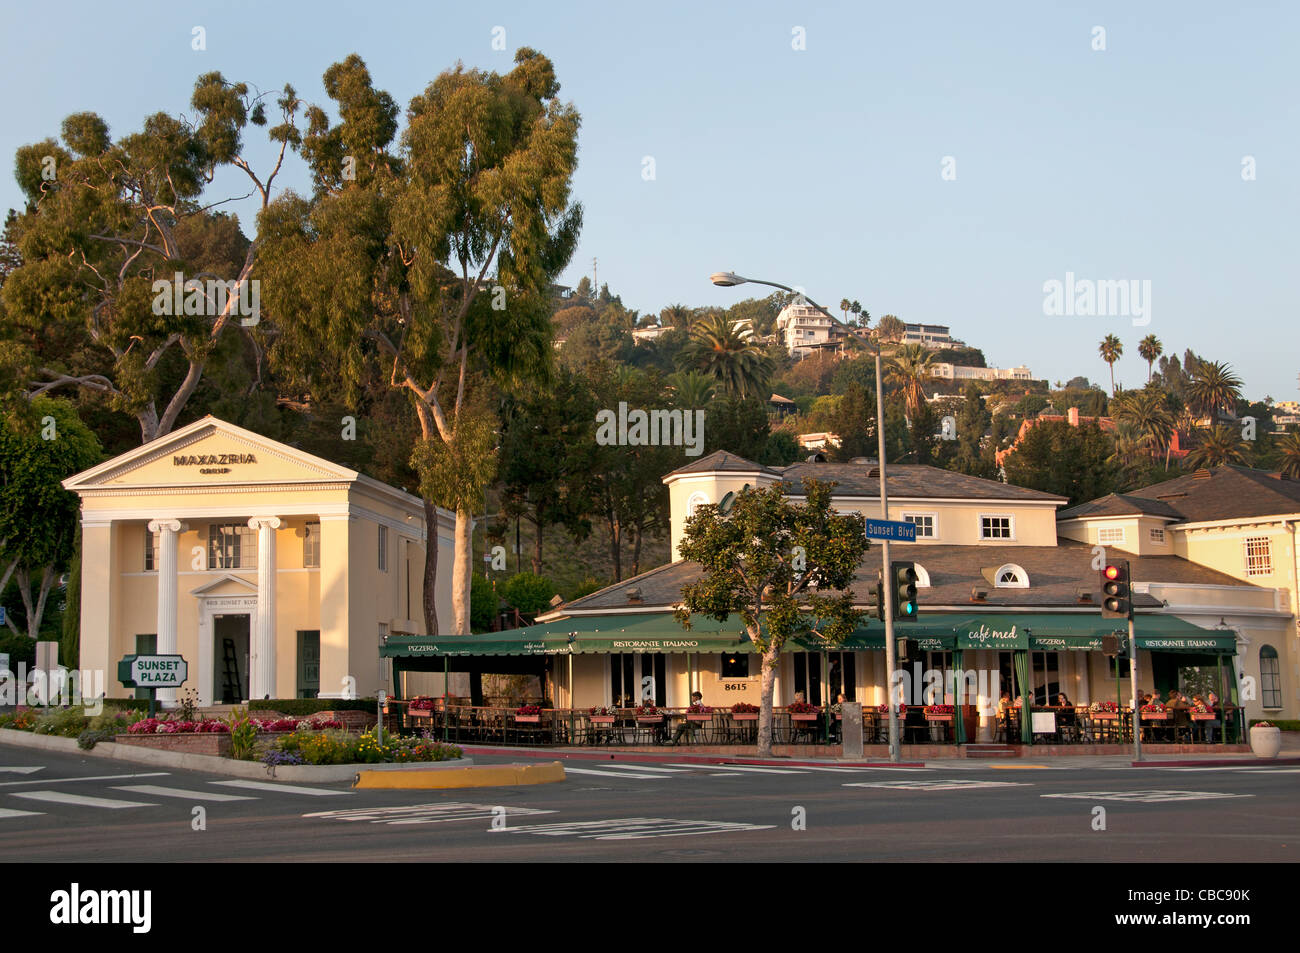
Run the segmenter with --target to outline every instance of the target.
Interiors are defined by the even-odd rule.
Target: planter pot
[[[791,720],[796,721],[803,721],[808,722],[815,721],[818,717],[818,713],[794,713],[790,715]]]
[[[662,715],[655,715],[653,716],[643,715],[641,716],[637,716],[636,721],[641,724],[653,724],[660,723],[664,720]]]
[[[1218,716],[1213,713],[1197,713],[1193,712],[1191,716],[1192,720],[1199,721],[1210,721],[1217,720]]]
[[[685,716],[687,720],[693,722],[707,722],[711,721],[713,717],[711,713],[689,713]]]
[[[516,715],[514,720],[518,723],[530,723],[535,724],[540,723],[541,717],[540,715]]]
[[[229,733],[208,732],[209,733],[124,734],[115,736],[114,741],[118,744],[191,754],[198,754],[225,757],[230,757],[232,740]]]
[[[1117,712],[1090,712],[1089,717],[1098,720],[1114,720],[1119,717]]]
[[[948,723],[952,722],[954,719],[954,715],[950,714],[926,714],[924,718],[928,721]]]
[[[1142,720],[1147,721],[1159,721],[1168,720],[1169,716],[1167,712],[1162,713],[1141,713]]]
[[[1281,733],[1278,727],[1263,727],[1255,726],[1250,729],[1250,746],[1256,757],[1263,759],[1272,759],[1278,756],[1281,745]]]
[[[616,716],[610,715],[591,715],[593,716],[588,716],[591,723],[601,725],[613,725],[616,720]]]
[[[742,722],[755,721],[758,719],[758,713],[732,713],[731,716],[733,720]]]

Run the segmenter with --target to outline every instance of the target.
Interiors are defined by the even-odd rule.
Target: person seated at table
[[[690,734],[692,741],[695,729],[695,723],[684,717],[682,723],[678,726],[673,739],[673,744],[678,744],[684,734]],[[694,708],[698,706],[702,705],[702,693],[698,691],[693,691],[690,696],[690,707]]]
[[[998,716],[1001,717],[1012,707],[1010,692],[1004,690],[1001,694],[998,705]]]

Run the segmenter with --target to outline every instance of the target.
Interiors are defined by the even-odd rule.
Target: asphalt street
[[[0,824],[5,860],[196,862],[457,861],[790,861],[1174,862],[1291,861],[1300,853],[1300,767],[1034,767],[972,762],[917,768],[706,765],[568,760],[568,780],[557,784],[444,791],[353,790],[348,783],[322,785],[238,780],[196,772],[151,768],[102,758],[0,747]],[[479,764],[507,758],[475,757]]]

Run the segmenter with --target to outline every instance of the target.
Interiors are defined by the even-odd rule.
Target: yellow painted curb
[[[522,764],[478,766],[439,770],[385,771],[365,770],[358,772],[355,788],[364,789],[445,789],[538,784],[565,781],[565,773],[561,762],[529,765]]]

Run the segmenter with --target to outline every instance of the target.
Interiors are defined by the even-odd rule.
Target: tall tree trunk
[[[772,757],[774,688],[776,673],[776,665],[779,654],[779,646],[773,641],[762,657],[761,689],[757,741],[757,756],[762,757]],[[751,640],[757,639],[759,633],[750,631]]]
[[[457,635],[470,635],[470,597],[472,550],[472,528],[473,514],[465,507],[458,507],[456,515],[455,536],[455,551],[452,578],[452,598],[455,630]]]
[[[639,563],[641,554],[643,535],[643,530],[642,525],[638,524],[633,527],[633,554],[632,577],[639,575]]]
[[[427,635],[433,636],[440,635],[437,615],[436,592],[439,552],[439,519],[436,506],[427,499],[423,501],[426,532],[426,547],[422,587],[422,608]]]
[[[543,524],[540,517],[533,521],[535,533],[534,552],[532,558],[532,572],[539,577],[542,573],[543,535]]]
[[[614,581],[618,582],[622,580],[621,563],[621,526],[619,520],[610,512],[607,517],[610,533],[610,550],[614,573]]]

